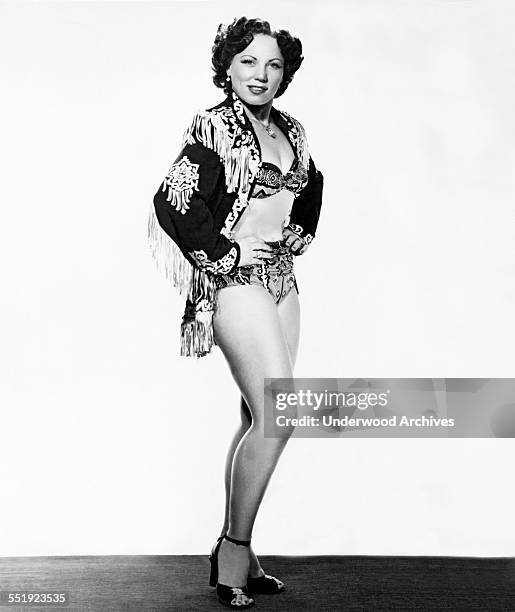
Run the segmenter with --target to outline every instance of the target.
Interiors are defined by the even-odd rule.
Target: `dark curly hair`
[[[271,31],[269,22],[259,19],[249,19],[243,17],[236,19],[228,26],[219,25],[212,50],[212,65],[215,73],[213,80],[216,86],[223,89],[227,96],[231,91],[231,84],[226,80],[228,68],[234,56],[242,51],[252,42],[255,34],[265,34],[275,38],[284,58],[284,72],[282,81],[275,96],[276,98],[284,93],[304,59],[302,55],[302,45],[299,39],[293,36],[286,30]]]

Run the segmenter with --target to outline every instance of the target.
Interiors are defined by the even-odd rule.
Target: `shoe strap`
[[[240,540],[230,537],[226,534],[223,537],[229,541],[238,545],[247,546],[247,547],[250,546],[251,540],[245,540],[247,541]]]

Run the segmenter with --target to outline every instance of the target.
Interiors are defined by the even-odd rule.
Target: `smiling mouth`
[[[263,87],[257,86],[248,86],[249,89],[254,93],[262,93],[266,91],[268,89]]]

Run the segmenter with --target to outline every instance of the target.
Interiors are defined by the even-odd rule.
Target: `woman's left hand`
[[[291,252],[295,255],[300,255],[306,252],[309,245],[300,237],[288,228],[283,229],[283,237],[286,241],[285,245],[289,247]]]

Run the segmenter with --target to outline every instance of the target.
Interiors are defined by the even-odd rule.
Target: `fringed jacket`
[[[198,357],[206,355],[214,344],[212,321],[215,304],[214,275],[231,273],[238,265],[240,256],[239,244],[232,239],[232,231],[244,211],[253,192],[256,176],[261,166],[261,153],[258,139],[237,95],[233,93],[218,105],[196,114],[191,124],[185,131],[181,151],[155,194],[150,210],[148,232],[152,254],[158,266],[186,298],[186,306],[181,328],[181,355]],[[286,113],[272,107],[271,114],[276,124],[286,135],[303,170],[300,187],[284,225],[309,243],[313,240],[318,222],[322,198],[323,176],[317,169],[309,153],[304,130],[300,123]]]

